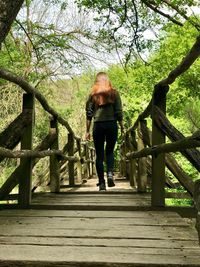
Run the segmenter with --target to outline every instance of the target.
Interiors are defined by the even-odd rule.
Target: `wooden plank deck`
[[[76,188],[68,192],[64,192],[60,194],[46,194],[37,195],[33,202],[34,209],[26,210],[0,210],[0,266],[8,267],[9,266],[55,266],[59,267],[64,266],[68,267],[83,266],[89,267],[100,266],[127,267],[138,266],[200,266],[200,248],[198,244],[198,237],[193,225],[188,220],[183,218],[175,212],[165,211],[158,211],[150,210],[148,211],[133,209],[138,206],[142,207],[149,204],[149,194],[138,195],[127,185],[125,181],[119,181],[115,189],[110,189],[105,193],[99,193],[94,186],[95,180],[90,180],[87,186],[80,189]],[[55,205],[53,210],[36,209],[37,205],[41,208],[41,205],[48,207],[49,204]],[[126,210],[127,204],[131,210]],[[60,205],[63,209],[58,209]],[[121,188],[123,183],[124,189]]]

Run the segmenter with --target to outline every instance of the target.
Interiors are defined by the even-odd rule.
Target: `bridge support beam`
[[[20,164],[24,166],[19,176],[19,189],[18,204],[20,208],[28,208],[31,202],[32,177],[32,167],[33,159],[31,158],[23,158],[20,160]],[[29,125],[30,126],[27,126],[21,139],[21,149],[23,150],[28,149],[32,150],[33,138],[34,118],[35,114],[34,110],[35,104],[35,99],[33,94],[24,94],[23,97],[23,111],[27,110],[31,110],[31,121]]]
[[[165,155],[166,154],[162,153],[158,155],[153,154],[152,159],[152,193],[151,202],[152,206],[161,207],[165,206]],[[155,121],[156,113],[154,107],[156,106],[160,108],[165,115],[166,113],[166,95],[169,89],[169,87],[168,86],[162,87],[155,86],[152,105],[152,146],[158,145],[164,143],[165,143],[165,135],[161,129],[157,126]]]

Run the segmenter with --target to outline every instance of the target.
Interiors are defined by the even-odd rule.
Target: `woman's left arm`
[[[86,133],[85,138],[86,140],[90,140],[90,129],[91,123],[94,113],[94,104],[93,104],[91,96],[90,96],[86,103]]]

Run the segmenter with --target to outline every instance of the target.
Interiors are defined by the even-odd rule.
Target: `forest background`
[[[96,74],[100,70],[107,71],[114,87],[118,89],[122,98],[124,113],[124,121],[126,129],[131,126],[139,114],[147,105],[151,98],[154,86],[157,82],[167,76],[170,71],[177,66],[192,46],[199,34],[200,24],[199,10],[200,5],[197,1],[94,1],[80,0],[75,2],[71,1],[51,0],[26,0],[23,5],[6,39],[2,44],[1,55],[1,67],[6,68],[27,80],[43,93],[51,105],[68,120],[75,133],[84,138],[85,130],[85,103]],[[168,94],[167,103],[167,115],[171,122],[186,136],[200,128],[200,65],[198,59],[189,70],[173,83]],[[13,84],[0,80],[0,95],[1,101],[0,120],[0,132],[21,112],[22,90]],[[36,124],[34,136],[36,146],[48,132],[49,117],[37,102],[36,105]],[[0,166],[0,186],[18,164],[17,160],[10,159],[2,162]],[[183,168],[194,180],[200,177],[195,170],[178,152],[176,157]],[[34,175],[38,176],[44,167],[43,161],[34,169]],[[60,128],[63,138],[60,142],[64,143],[66,139],[65,129]],[[145,3],[151,3],[149,8]],[[138,2],[137,7],[133,4]]]

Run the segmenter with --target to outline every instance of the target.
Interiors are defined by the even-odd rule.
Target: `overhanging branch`
[[[155,12],[166,18],[176,24],[180,26],[182,26],[184,25],[180,22],[174,19],[174,18],[167,14],[157,8],[157,6],[154,6],[152,2],[151,4],[150,1],[142,0],[143,3],[149,8]]]

